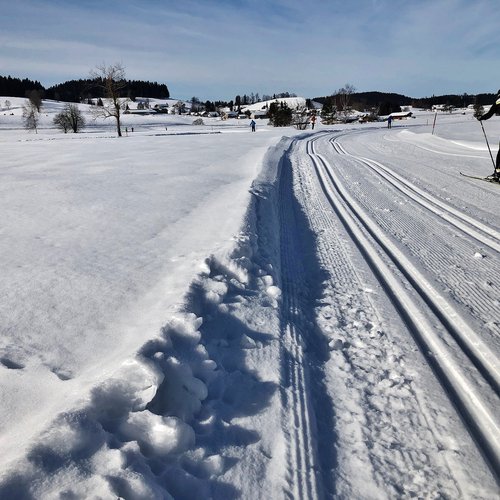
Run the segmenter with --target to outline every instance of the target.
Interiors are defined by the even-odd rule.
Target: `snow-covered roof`
[[[292,109],[296,109],[300,107],[305,107],[306,103],[305,98],[301,97],[291,97],[287,98],[278,98],[259,102],[241,107],[242,112],[248,110],[252,112],[262,110],[266,105],[268,106],[272,103],[276,102],[279,103],[283,102],[287,104],[288,107]]]
[[[406,111],[408,112],[394,112],[389,115],[390,116],[394,118],[399,118],[412,116],[413,113],[410,111]]]

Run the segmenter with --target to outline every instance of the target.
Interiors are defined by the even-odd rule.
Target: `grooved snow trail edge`
[[[439,337],[426,315],[423,314],[402,283],[378,253],[381,249],[405,275],[418,293],[431,308],[447,330],[459,330],[452,332],[453,336],[462,334],[456,323],[456,313],[447,302],[442,300],[416,269],[368,217],[344,188],[326,160],[314,151],[314,138],[308,142],[307,151],[313,163],[317,176],[327,198],[381,283],[407,324],[444,387],[452,394],[452,401],[462,416],[465,424],[475,438],[480,449],[486,457],[496,474],[500,474],[500,425],[496,418],[489,410],[487,405],[477,393],[475,387],[467,379],[458,363],[453,359],[451,351]],[[466,343],[465,353],[483,368],[479,372],[490,382],[499,383],[498,360],[484,345],[478,349],[474,332],[470,331],[462,340]],[[361,227],[369,233],[379,246],[380,250],[370,241]],[[458,318],[460,327],[468,326]],[[492,394],[496,402],[498,396]]]

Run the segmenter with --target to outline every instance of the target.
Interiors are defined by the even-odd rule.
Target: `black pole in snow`
[[[489,145],[489,144],[485,130],[481,119],[479,121],[481,125],[482,129],[486,142],[488,149],[493,165],[494,169],[494,174],[496,170],[495,160],[494,162],[493,156]]]

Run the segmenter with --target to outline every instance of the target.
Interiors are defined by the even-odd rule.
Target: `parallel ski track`
[[[307,151],[312,161],[321,186],[326,197],[346,228],[409,327],[441,382],[451,395],[451,399],[496,475],[500,475],[500,423],[497,416],[492,413],[486,401],[492,402],[499,408],[500,364],[497,358],[460,316],[450,303],[444,298],[370,218],[348,192],[326,159],[315,152],[314,142],[320,137],[309,140]],[[404,284],[387,263],[388,258],[409,282],[450,336],[457,342],[464,354],[477,369],[477,378],[486,381],[487,385],[483,384],[480,395],[475,384],[467,379],[464,371],[448,346],[454,340],[442,340],[430,320]]]
[[[363,322],[364,331],[359,338],[364,340],[355,347],[352,343],[349,348],[350,354],[344,358],[351,366],[352,377],[349,382],[352,386],[343,387],[352,397],[348,404],[351,411],[355,411],[364,416],[365,422],[360,417],[360,424],[366,432],[365,439],[369,442],[386,433],[388,429],[397,429],[404,421],[404,416],[400,413],[392,415],[390,411],[383,413],[373,407],[371,397],[375,388],[370,386],[371,381],[365,370],[373,370],[372,374],[376,377],[388,370],[399,373],[399,364],[396,359],[400,352],[386,335],[379,336],[379,332],[366,334],[371,326],[381,324],[382,320],[378,314],[374,305],[352,260],[345,241],[338,233],[338,218],[332,219],[335,215],[317,182],[317,175],[302,166],[301,186],[305,187],[304,195],[307,196],[308,211],[312,227],[321,234],[328,230],[328,237],[318,239],[317,244],[318,259],[323,269],[328,269],[333,295],[331,303],[327,295],[321,302],[327,307],[327,312],[339,324],[345,324],[347,328],[348,316],[354,308],[358,309],[356,323]],[[394,474],[392,484],[410,484],[413,479],[411,470],[425,471],[429,478],[427,493],[431,494],[433,482],[446,469],[452,477],[453,466],[445,455],[438,457],[442,460],[432,463],[423,451],[427,437],[413,432],[404,437],[407,449],[397,448],[395,455],[406,464],[403,470],[394,468],[395,456],[390,455],[383,460],[376,454],[372,454],[372,449],[367,449],[367,461],[363,471],[365,477],[381,475],[381,483],[388,481],[388,477]],[[411,401],[411,408],[406,425],[423,427],[438,441],[437,432],[425,403],[409,382],[403,384]],[[343,482],[342,477],[333,476],[328,484],[328,477],[322,476],[327,493],[334,497],[340,492],[336,489],[336,481]],[[363,362],[364,370],[357,369],[357,360],[363,356],[360,351],[369,350],[370,354]],[[333,443],[347,437],[333,435],[326,446],[334,449]],[[330,462],[324,470],[338,470]],[[461,492],[461,486],[457,480],[454,485]],[[320,454],[322,450],[322,441],[317,446]],[[329,434],[322,428],[322,434],[325,438]],[[359,394],[360,402],[356,403],[357,399],[356,392]],[[352,410],[355,404],[359,404],[358,409]],[[352,433],[351,422],[347,425]],[[343,384],[342,380],[338,380],[338,386]],[[362,451],[358,450],[358,460]]]
[[[346,155],[359,161],[373,170],[397,189],[422,206],[437,215],[463,232],[467,235],[498,252],[500,252],[500,233],[492,228],[454,208],[416,186],[386,166],[374,160],[348,153],[338,141],[338,136],[329,140],[334,149],[340,154]]]
[[[300,299],[301,292],[299,288],[303,272],[300,260],[296,252],[296,242],[293,238],[293,210],[291,204],[291,172],[287,165],[281,165],[281,183],[279,191],[280,222],[281,234],[281,270],[282,304],[281,320],[282,326],[282,372],[283,382],[282,399],[284,432],[287,439],[287,453],[289,490],[285,492],[287,499],[310,499],[323,497],[322,489],[317,476],[318,468],[314,432],[313,414],[309,392],[310,387],[307,360],[303,347],[304,331],[303,333]]]
[[[434,313],[440,317],[442,322],[445,322],[448,330],[474,363],[476,367],[490,383],[498,395],[500,395],[500,362],[496,356],[459,314],[450,303],[415,267],[401,252],[397,251],[395,255],[395,261],[403,264],[400,268],[404,275],[419,288],[419,292]],[[500,233],[449,206],[413,185],[378,162],[347,153],[334,136],[330,141],[336,151],[355,159],[368,166],[402,192],[432,212],[461,230],[466,236],[474,238],[496,250],[496,246],[500,252]],[[491,239],[485,233],[489,230],[491,234]],[[459,221],[466,221],[470,226],[464,224]],[[365,215],[366,221],[370,218]],[[327,162],[322,156],[323,162]],[[426,200],[432,200],[429,204]],[[372,222],[372,228],[376,226]],[[396,248],[392,245],[388,248]],[[479,231],[473,230],[471,226]],[[435,209],[434,205],[440,208]],[[390,252],[394,254],[394,249]]]
[[[500,269],[491,264],[500,254],[495,248],[499,245],[498,231],[491,227],[491,237],[483,232],[490,224],[465,214],[435,194],[426,192],[424,187],[420,188],[422,193],[446,208],[441,208],[430,202],[425,206],[418,202],[423,199],[419,196],[412,197],[413,191],[407,194],[357,157],[355,149],[352,153],[344,156],[363,167],[374,181],[378,178],[379,182],[394,193],[394,199],[398,199],[400,203],[421,212],[422,216],[430,215],[435,222],[427,226],[429,230],[435,232],[437,239],[441,239],[442,246],[435,248],[434,238],[420,238],[424,221],[431,221],[430,217],[424,218],[398,215],[397,211],[385,218],[380,209],[373,211],[373,217],[381,227],[404,243],[405,251],[412,253],[416,256],[425,256],[425,269],[448,291],[445,298],[449,299],[448,294],[453,295],[455,301],[461,303],[477,321],[486,320],[488,332],[483,333],[494,336],[497,350],[500,326],[496,320],[498,309],[494,304],[496,295],[492,295],[492,290],[500,281]],[[467,279],[463,263],[457,263],[451,256],[451,252],[465,252],[471,256],[479,250],[478,257],[486,254],[488,263],[475,261],[474,264],[483,270],[482,280],[474,282]],[[362,196],[359,200],[368,212],[378,208],[380,199],[374,191],[357,192]],[[463,220],[467,220],[467,224],[461,224],[454,214]],[[453,236],[452,240],[446,239],[445,234]],[[451,268],[456,266],[456,272],[450,272]],[[337,149],[332,148],[332,152],[339,154]],[[405,179],[401,178],[401,183],[405,186]],[[356,136],[363,132],[355,132]],[[409,187],[414,186],[408,181]]]

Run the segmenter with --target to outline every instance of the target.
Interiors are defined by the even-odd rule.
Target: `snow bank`
[[[207,256],[233,248],[251,195],[248,191],[268,147],[279,140],[282,130],[260,128],[265,134],[229,133],[206,136],[165,136],[149,118],[133,117],[136,132],[117,140],[109,121],[82,134],[63,134],[52,129],[51,117],[64,103],[44,103],[44,127],[37,135],[22,130],[20,103],[12,99],[15,115],[0,115],[2,155],[0,209],[5,216],[1,226],[0,251],[4,265],[1,288],[0,388],[3,406],[0,410],[2,483],[0,496],[24,496],[31,485],[38,484],[37,497],[63,491],[68,487],[78,496],[95,489],[106,492],[113,480],[106,480],[102,462],[121,470],[115,482],[129,485],[119,494],[126,497],[155,497],[147,485],[150,474],[133,465],[142,452],[168,460],[193,447],[191,421],[200,409],[216,366],[200,343],[200,319],[193,313],[186,314],[177,308],[193,278],[207,269]],[[218,307],[224,299],[228,285],[221,282],[212,284],[206,294],[206,302]],[[228,263],[235,279],[245,281],[248,277],[244,267]],[[223,125],[224,132],[244,132],[236,123]],[[217,469],[218,458],[210,459],[205,467]],[[165,439],[156,440],[152,427],[160,430]],[[117,452],[116,438],[126,443]],[[84,480],[83,469],[96,477]],[[125,469],[135,471],[124,480]],[[44,482],[49,471],[55,480]],[[186,127],[169,118],[174,127]]]
[[[60,413],[30,445],[28,454],[12,468],[4,473],[0,482],[0,498],[50,498],[61,495],[70,497],[175,498],[204,499],[215,495],[219,497],[236,496],[236,488],[224,482],[237,460],[228,454],[227,441],[231,442],[239,457],[249,453],[249,446],[257,440],[257,431],[245,430],[236,423],[243,418],[257,419],[261,408],[275,392],[263,366],[259,377],[249,371],[245,353],[253,351],[265,342],[266,336],[256,330],[269,328],[269,318],[277,319],[273,304],[280,298],[271,267],[261,269],[258,263],[260,252],[256,246],[255,233],[257,197],[252,197],[240,230],[229,244],[223,245],[197,269],[197,274],[186,297],[169,315],[168,321],[149,338],[141,337],[144,342],[135,356],[125,360],[92,387],[87,397],[74,408]],[[282,150],[278,146],[265,159],[266,168],[253,183],[252,190],[270,195],[277,177],[277,159]],[[249,310],[259,325],[253,333],[235,320],[227,322],[231,311],[237,312],[247,297],[262,304]],[[247,477],[247,481],[255,481],[256,477]],[[256,429],[263,424],[253,422]]]

